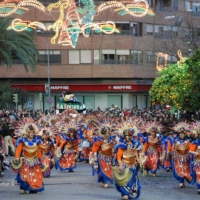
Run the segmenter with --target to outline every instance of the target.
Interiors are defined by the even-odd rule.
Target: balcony
[[[123,65],[121,64],[125,65],[123,64],[127,65],[136,64],[141,64],[142,62],[137,60],[137,59],[120,60],[111,59],[107,60],[109,59],[105,60],[94,60],[94,64],[99,65],[113,65],[111,64],[116,65]]]
[[[162,39],[167,39],[165,40],[169,39],[173,39],[172,38],[177,36],[178,33],[176,32],[165,32],[161,33],[154,33],[155,38]]]

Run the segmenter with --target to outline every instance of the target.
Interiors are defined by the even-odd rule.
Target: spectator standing
[[[6,124],[5,122],[2,127],[2,134],[4,138],[5,142],[6,154],[7,157],[9,154],[9,146],[11,149],[13,154],[15,153],[15,149],[12,141],[12,129],[8,129],[11,127],[9,127],[9,123]]]

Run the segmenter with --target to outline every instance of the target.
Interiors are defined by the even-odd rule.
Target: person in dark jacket
[[[10,124],[8,123],[4,123],[2,127],[2,134],[3,136],[5,141],[6,155],[7,157],[9,154],[9,147],[11,148],[13,155],[15,151],[15,150],[12,140],[12,135],[13,131],[10,127]]]

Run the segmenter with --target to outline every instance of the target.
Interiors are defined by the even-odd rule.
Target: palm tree
[[[9,102],[12,98],[12,91],[13,93],[11,86],[10,87],[10,82],[0,82],[0,109],[3,109],[7,108],[7,107],[10,102]]]
[[[7,67],[12,67],[13,63],[13,57],[19,58],[22,64],[23,64],[26,71],[28,71],[28,66],[30,67],[32,71],[35,71],[35,67],[37,63],[36,58],[37,57],[39,56],[38,51],[34,43],[34,32],[28,31],[17,32],[13,30],[8,30],[8,27],[11,25],[13,18],[9,17],[4,17],[6,18],[0,18],[0,63],[5,65],[6,63]]]

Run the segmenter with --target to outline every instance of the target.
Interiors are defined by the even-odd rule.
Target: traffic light
[[[13,101],[16,105],[18,102],[18,94],[13,94]]]
[[[42,103],[43,101],[43,94],[41,93],[39,93],[39,102]]]

